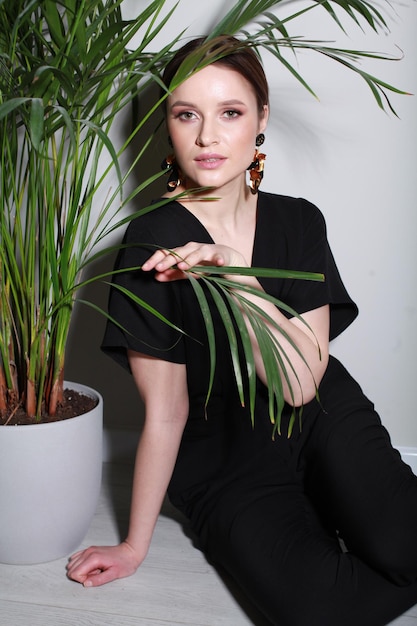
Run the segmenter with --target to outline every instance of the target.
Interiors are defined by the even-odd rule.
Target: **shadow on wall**
[[[100,348],[106,322],[106,318],[82,303],[75,303],[74,316],[68,343],[66,363],[66,380],[80,382],[97,390],[102,394],[104,401],[104,427],[114,429],[140,429],[142,421],[143,410],[132,378],[129,373],[102,352]],[[96,283],[83,290],[81,295],[83,299],[87,300],[104,309],[107,307],[108,287],[101,283]],[[103,272],[112,268],[115,255],[94,266],[94,271]]]
[[[82,303],[76,303],[67,349],[65,375],[66,380],[83,383],[97,389],[104,397],[104,425],[106,429],[129,430],[140,430],[143,419],[143,407],[130,374],[100,351],[100,347],[107,318]],[[145,125],[132,145],[130,155],[132,160],[152,133],[156,134],[126,185],[123,195],[127,196],[133,188],[142,183],[150,176],[160,171],[160,165],[169,150],[163,129],[155,130],[160,124],[162,115],[159,111]],[[106,311],[108,295],[108,286],[98,281],[83,289],[80,296]],[[163,178],[144,190],[129,208],[127,214],[146,206],[154,199],[164,192],[165,179]],[[84,277],[101,274],[112,269],[116,255],[112,253],[104,257],[90,266]],[[144,115],[156,99],[157,93],[155,89],[150,89],[137,105],[137,116]],[[117,130],[121,137],[126,137],[131,133],[130,112]],[[119,243],[123,237],[124,227],[119,232],[116,241],[112,240],[111,245]]]

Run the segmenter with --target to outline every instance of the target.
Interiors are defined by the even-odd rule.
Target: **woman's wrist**
[[[134,541],[128,537],[121,543],[125,547],[133,562],[136,568],[138,568],[144,560],[147,554],[150,545],[144,546],[140,545],[136,545]]]

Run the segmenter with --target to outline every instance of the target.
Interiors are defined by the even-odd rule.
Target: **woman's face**
[[[218,189],[237,182],[241,184],[245,179],[246,170],[253,160],[256,136],[265,129],[269,110],[265,105],[263,115],[259,113],[257,102],[251,85],[240,73],[221,65],[209,65],[185,81],[167,99],[167,124],[177,161],[185,178],[185,187],[212,187]]]

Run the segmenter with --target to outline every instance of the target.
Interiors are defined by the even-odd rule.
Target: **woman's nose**
[[[218,143],[218,134],[214,123],[212,122],[206,121],[201,124],[198,135],[196,139],[196,144],[202,147],[211,145],[214,143]]]

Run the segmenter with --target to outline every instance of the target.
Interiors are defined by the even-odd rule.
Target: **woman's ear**
[[[259,117],[259,123],[258,132],[262,132],[266,129],[269,117],[269,107],[268,105],[264,105]]]

